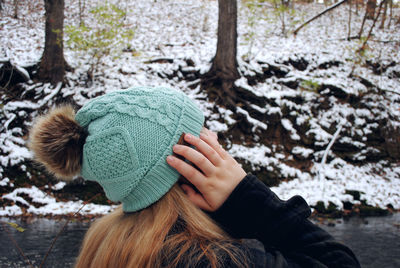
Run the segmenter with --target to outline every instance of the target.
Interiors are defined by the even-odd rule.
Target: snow
[[[52,186],[52,189],[57,191],[63,189],[66,184],[66,182],[61,181],[56,184],[57,185]]]
[[[78,211],[82,206],[83,208],[78,212],[82,215],[90,214],[93,215],[104,214],[108,213],[116,208],[116,206],[89,204],[84,205],[83,201],[76,201],[78,202],[71,201],[65,202],[57,201],[55,198],[48,195],[33,185],[31,188],[20,188],[16,189],[12,192],[1,197],[15,202],[19,202],[28,207],[27,212],[30,213],[40,215],[56,215],[74,213]],[[7,212],[13,213],[10,215],[16,215],[20,214],[20,210],[16,210],[15,205],[11,206],[7,206],[3,208],[0,208],[0,215],[7,215]],[[42,206],[36,207],[27,202],[23,197],[19,196],[19,194],[24,194],[31,198],[33,202],[41,204]]]
[[[253,124],[252,132],[254,133],[257,128],[260,128],[265,130],[269,127],[266,124],[258,120],[251,117],[248,112],[240,107],[236,107],[236,112],[239,113],[240,113],[246,116],[248,123],[249,121],[252,125]]]
[[[400,129],[400,79],[395,74],[400,72],[400,53],[395,42],[378,42],[399,39],[399,26],[394,25],[384,30],[375,30],[364,57],[355,52],[360,46],[360,40],[343,41],[347,36],[348,6],[343,5],[306,26],[295,37],[291,33],[301,22],[323,10],[324,4],[296,4],[296,10],[292,16],[287,16],[286,33],[282,34],[280,20],[263,4],[252,13],[243,2],[238,1],[238,58],[240,78],[235,85],[267,99],[268,103],[262,106],[250,102],[249,106],[260,113],[276,116],[295,146],[288,150],[277,144],[235,144],[228,140],[229,151],[234,157],[247,162],[255,169],[262,167],[269,171],[279,172],[283,182],[272,188],[283,200],[300,193],[311,206],[322,200],[326,205],[330,202],[342,209],[344,201],[358,202],[345,192],[351,190],[360,191],[362,199],[368,204],[384,208],[389,204],[400,210],[400,167],[398,162],[377,161],[358,164],[347,162],[327,147],[338,127],[344,125],[334,144],[356,148],[352,158],[363,162],[369,154],[379,155],[379,149],[367,145],[371,135],[380,131],[378,122],[385,121],[388,127]],[[130,2],[111,0],[128,12],[126,23],[136,30],[131,45],[134,51],[103,57],[92,82],[84,81],[90,66],[90,55],[72,50],[66,46],[64,52],[67,61],[75,70],[66,74],[67,86],[34,83],[30,81],[24,85],[20,97],[0,103],[0,186],[8,190],[1,198],[15,203],[0,209],[0,216],[23,214],[17,203],[24,204],[29,213],[45,215],[74,213],[83,205],[82,201],[63,202],[56,199],[52,194],[66,185],[60,182],[52,187],[39,188],[28,180],[32,187],[14,188],[15,179],[5,172],[10,167],[15,167],[30,174],[25,165],[33,156],[26,146],[26,130],[40,111],[55,105],[54,97],[59,93],[65,98],[71,98],[79,105],[86,103],[88,99],[103,93],[140,85],[173,87],[183,91],[197,103],[207,118],[207,126],[213,131],[224,132],[236,123],[234,112],[213,104],[200,89],[198,78],[191,81],[181,80],[182,72],[207,73],[216,50],[216,36],[218,17],[218,1],[174,0],[157,1],[139,0]],[[13,7],[12,1],[5,1],[0,22],[0,58],[11,61],[25,77],[30,78],[24,67],[39,62],[44,45],[44,9],[42,1],[29,1],[19,6],[21,19],[11,18]],[[271,131],[270,122],[263,122],[251,116],[243,105],[235,110],[251,124],[251,130],[261,141],[266,130]],[[274,67],[288,74],[284,77],[272,76],[255,85],[249,83],[245,76],[262,75],[264,70]],[[66,0],[65,25],[78,25],[77,0]],[[366,64],[366,60],[389,64],[394,60],[398,65],[388,68],[383,74],[377,74]],[[114,207],[87,204],[81,214],[104,214]],[[290,165],[292,157],[311,161],[311,170],[305,171]],[[303,126],[309,126],[305,136],[316,141],[312,149],[301,143],[300,133]],[[88,11],[100,2],[95,0],[88,0],[83,18],[89,24],[94,21]],[[350,35],[355,35],[361,23],[362,15],[353,15]],[[300,60],[308,61],[305,70],[299,70],[284,62]],[[292,82],[326,87],[321,91],[306,85],[301,90],[287,87]],[[370,98],[356,107],[349,105],[345,98],[360,97]],[[323,103],[330,107],[322,111],[312,103]],[[366,88],[363,78],[377,86],[373,89]],[[40,96],[39,99],[22,100],[24,95]],[[165,63],[148,63],[157,59],[172,59]],[[337,60],[337,66],[321,67]],[[365,30],[370,27],[372,21],[366,21]],[[326,162],[320,163],[326,151]],[[340,94],[336,92],[330,86],[339,88]],[[399,8],[394,8],[394,14],[398,14]],[[37,208],[30,201],[41,205]]]
[[[329,164],[321,165],[317,163],[313,167],[314,173],[322,169],[327,178],[322,183],[318,180],[313,179],[313,177],[303,176],[302,179],[295,179],[287,182],[283,182],[277,187],[270,188],[282,198],[287,199],[294,195],[300,195],[304,197],[309,204],[315,204],[319,201],[323,201],[327,207],[330,201],[339,208],[343,208],[343,201],[354,201],[352,197],[346,194],[346,190],[355,190],[361,193],[360,200],[366,200],[369,205],[385,208],[389,204],[395,207],[399,206],[400,195],[398,191],[400,184],[398,174],[400,167],[382,168],[382,172],[387,172],[385,177],[377,177],[373,170],[375,167],[371,165],[367,165],[360,168],[356,166],[347,164],[339,160],[332,160]],[[334,165],[339,165],[339,168]]]
[[[282,121],[281,121],[284,128],[288,131],[289,131],[290,135],[293,140],[300,140],[300,136],[298,135],[296,131],[293,127],[292,122],[291,124],[290,120],[286,119],[282,119]]]
[[[297,146],[293,148],[292,151],[293,154],[302,156],[304,158],[308,158],[314,151],[311,149],[306,148],[298,146]]]

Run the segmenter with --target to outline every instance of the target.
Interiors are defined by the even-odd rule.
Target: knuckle
[[[204,157],[200,157],[198,161],[196,162],[200,165],[202,165],[206,164],[206,158]]]
[[[196,176],[197,172],[194,168],[191,167],[187,172],[187,176],[191,178],[195,176]]]
[[[211,156],[209,157],[216,158],[217,156],[217,152],[215,150],[211,150],[209,154]]]

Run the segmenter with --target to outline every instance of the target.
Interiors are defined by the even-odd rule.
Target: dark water
[[[334,236],[339,241],[344,243],[352,249],[357,256],[362,266],[362,267],[375,268],[400,268],[400,213],[391,216],[385,217],[353,218],[348,221],[341,220],[340,224],[334,221],[335,226],[322,225],[322,228],[326,230]]]
[[[378,268],[400,268],[400,213],[387,217],[353,218],[347,221],[341,220],[328,221],[320,226],[332,234],[337,239],[352,248],[358,257],[363,267]],[[34,219],[29,222],[24,222],[16,219],[0,218],[4,222],[14,222],[27,230],[20,232],[7,225],[7,229],[34,266],[39,267],[45,254],[54,238],[64,224],[64,221],[59,221],[44,219]],[[58,239],[52,251],[43,267],[72,267],[79,250],[80,244],[89,224],[81,222],[70,222],[67,226],[65,230]],[[0,267],[29,267],[24,259],[10,240],[2,224],[0,226]]]

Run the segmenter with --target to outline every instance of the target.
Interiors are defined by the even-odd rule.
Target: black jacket
[[[310,208],[302,197],[296,195],[287,201],[282,201],[266,186],[254,176],[249,174],[242,180],[219,210],[211,214],[212,218],[216,220],[229,234],[236,238],[250,238],[259,240],[264,246],[265,251],[249,249],[250,260],[254,267],[352,267],[360,267],[358,260],[352,251],[344,245],[338,242],[328,233],[312,223],[307,219],[311,213]],[[228,259],[225,267],[231,267]]]

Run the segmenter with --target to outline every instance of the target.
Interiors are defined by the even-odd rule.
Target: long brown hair
[[[76,268],[127,267],[174,267],[178,266],[187,267],[194,267],[202,263],[214,268],[223,266],[227,259],[237,267],[247,267],[246,253],[242,247],[238,247],[239,242],[232,239],[207,215],[190,202],[177,184],[161,199],[146,209],[133,213],[125,214],[120,207],[110,214],[95,221],[89,229],[84,239],[79,257],[76,264]]]

